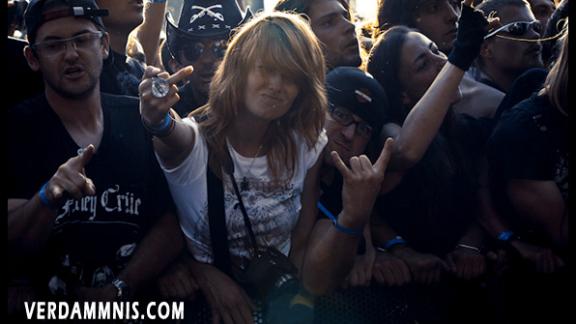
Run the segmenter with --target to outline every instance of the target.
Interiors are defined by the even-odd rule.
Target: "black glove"
[[[471,7],[466,5],[462,5],[462,10],[459,22],[457,37],[449,56],[448,61],[454,65],[465,71],[470,67],[478,55],[480,51],[483,40],[488,31],[488,22],[482,11],[476,10]]]

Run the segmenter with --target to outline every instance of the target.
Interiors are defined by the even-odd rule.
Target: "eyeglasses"
[[[339,123],[343,126],[348,126],[354,123],[356,126],[355,130],[358,135],[366,139],[370,139],[372,135],[373,129],[369,124],[363,121],[355,121],[352,113],[348,110],[344,108],[330,104],[329,111],[333,119]]]
[[[496,35],[501,32],[506,32],[515,37],[519,37],[525,35],[531,27],[536,33],[541,34],[542,30],[542,26],[541,26],[540,22],[535,20],[536,21],[523,21],[513,22],[500,27],[488,33],[483,39],[487,39]]]
[[[94,49],[95,41],[101,39],[105,33],[101,31],[96,32],[91,32],[83,33],[79,35],[65,39],[49,40],[31,45],[31,48],[36,51],[40,52],[47,56],[55,56],[65,52],[69,43],[73,46],[75,50],[80,50],[85,51]]]
[[[219,40],[217,41],[211,42],[211,46],[201,42],[194,42],[190,43],[182,48],[182,52],[185,59],[191,62],[198,60],[206,50],[210,49],[214,56],[218,59],[223,58],[227,48],[227,44],[226,40]]]

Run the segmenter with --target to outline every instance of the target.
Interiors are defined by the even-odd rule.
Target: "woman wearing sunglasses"
[[[307,22],[299,16],[282,13],[268,13],[255,18],[241,27],[230,43],[211,83],[208,103],[190,117],[180,120],[175,119],[169,108],[179,100],[175,83],[186,77],[191,71],[189,66],[170,76],[154,68],[148,68],[140,87],[142,122],[156,136],[155,148],[164,171],[178,210],[190,257],[184,260],[185,273],[192,273],[211,308],[215,324],[220,319],[227,323],[252,323],[252,303],[245,290],[233,279],[213,264],[215,260],[208,215],[207,167],[222,180],[224,188],[224,208],[227,237],[218,237],[213,240],[228,240],[230,262],[237,267],[244,265],[251,255],[251,245],[247,244],[248,232],[234,187],[238,187],[257,243],[274,248],[288,256],[297,269],[301,267],[306,242],[316,217],[317,176],[320,164],[319,158],[328,139],[322,129],[326,111],[327,101],[324,91],[325,65],[321,48]],[[151,87],[160,82],[168,83],[171,89],[165,96]],[[228,170],[224,173],[224,166],[233,164],[233,177],[239,186],[234,186]]]

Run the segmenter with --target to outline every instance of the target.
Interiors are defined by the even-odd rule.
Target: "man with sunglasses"
[[[163,61],[169,63],[165,68],[170,72],[175,72],[188,65],[192,65],[194,69],[186,84],[178,91],[182,99],[173,107],[180,116],[185,116],[190,112],[205,104],[208,100],[210,83],[219,63],[224,55],[232,30],[250,19],[252,15],[249,9],[243,13],[235,0],[185,0],[182,9],[178,25],[175,25],[170,16],[167,16],[166,29],[167,38],[164,45],[169,49],[162,52],[171,56],[168,60],[164,57]]]
[[[105,31],[101,18],[108,12],[98,7],[94,0],[32,0],[25,14],[29,44],[23,51],[30,68],[43,74],[45,92],[9,110],[6,124],[10,138],[8,145],[8,240],[16,275],[29,274],[41,300],[48,298],[72,300],[114,300],[138,296],[145,284],[162,270],[182,248],[182,241],[176,218],[171,210],[168,190],[154,154],[150,137],[142,127],[136,98],[103,94],[100,90],[99,78],[104,60],[109,54],[109,35]]]
[[[523,0],[486,0],[477,7],[487,16],[494,12],[500,21],[500,26],[493,29],[487,34],[475,67],[468,72],[477,80],[507,93],[509,92],[514,81],[528,69],[543,66],[541,54],[543,49],[539,40],[542,26],[535,18],[527,2]]]

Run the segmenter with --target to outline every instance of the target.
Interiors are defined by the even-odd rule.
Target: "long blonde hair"
[[[568,23],[567,20],[564,29],[564,33],[562,37],[562,45],[561,52],[558,58],[551,68],[545,81],[543,90],[547,93],[549,100],[555,108],[566,114],[568,113],[568,91],[569,63],[568,46]]]
[[[197,110],[192,114],[207,116],[206,120],[200,123],[200,130],[206,139],[212,155],[211,168],[219,174],[223,162],[227,160],[226,138],[240,107],[245,105],[245,89],[248,74],[259,60],[265,65],[273,67],[288,78],[296,81],[299,87],[299,92],[292,106],[286,114],[274,121],[265,134],[263,148],[267,152],[268,164],[272,175],[276,180],[284,170],[290,178],[295,168],[297,150],[294,135],[304,138],[305,142],[310,149],[314,146],[323,127],[327,103],[324,89],[325,71],[325,63],[320,46],[307,22],[299,15],[277,12],[260,14],[241,27],[232,38],[224,57],[211,82],[208,104]]]

